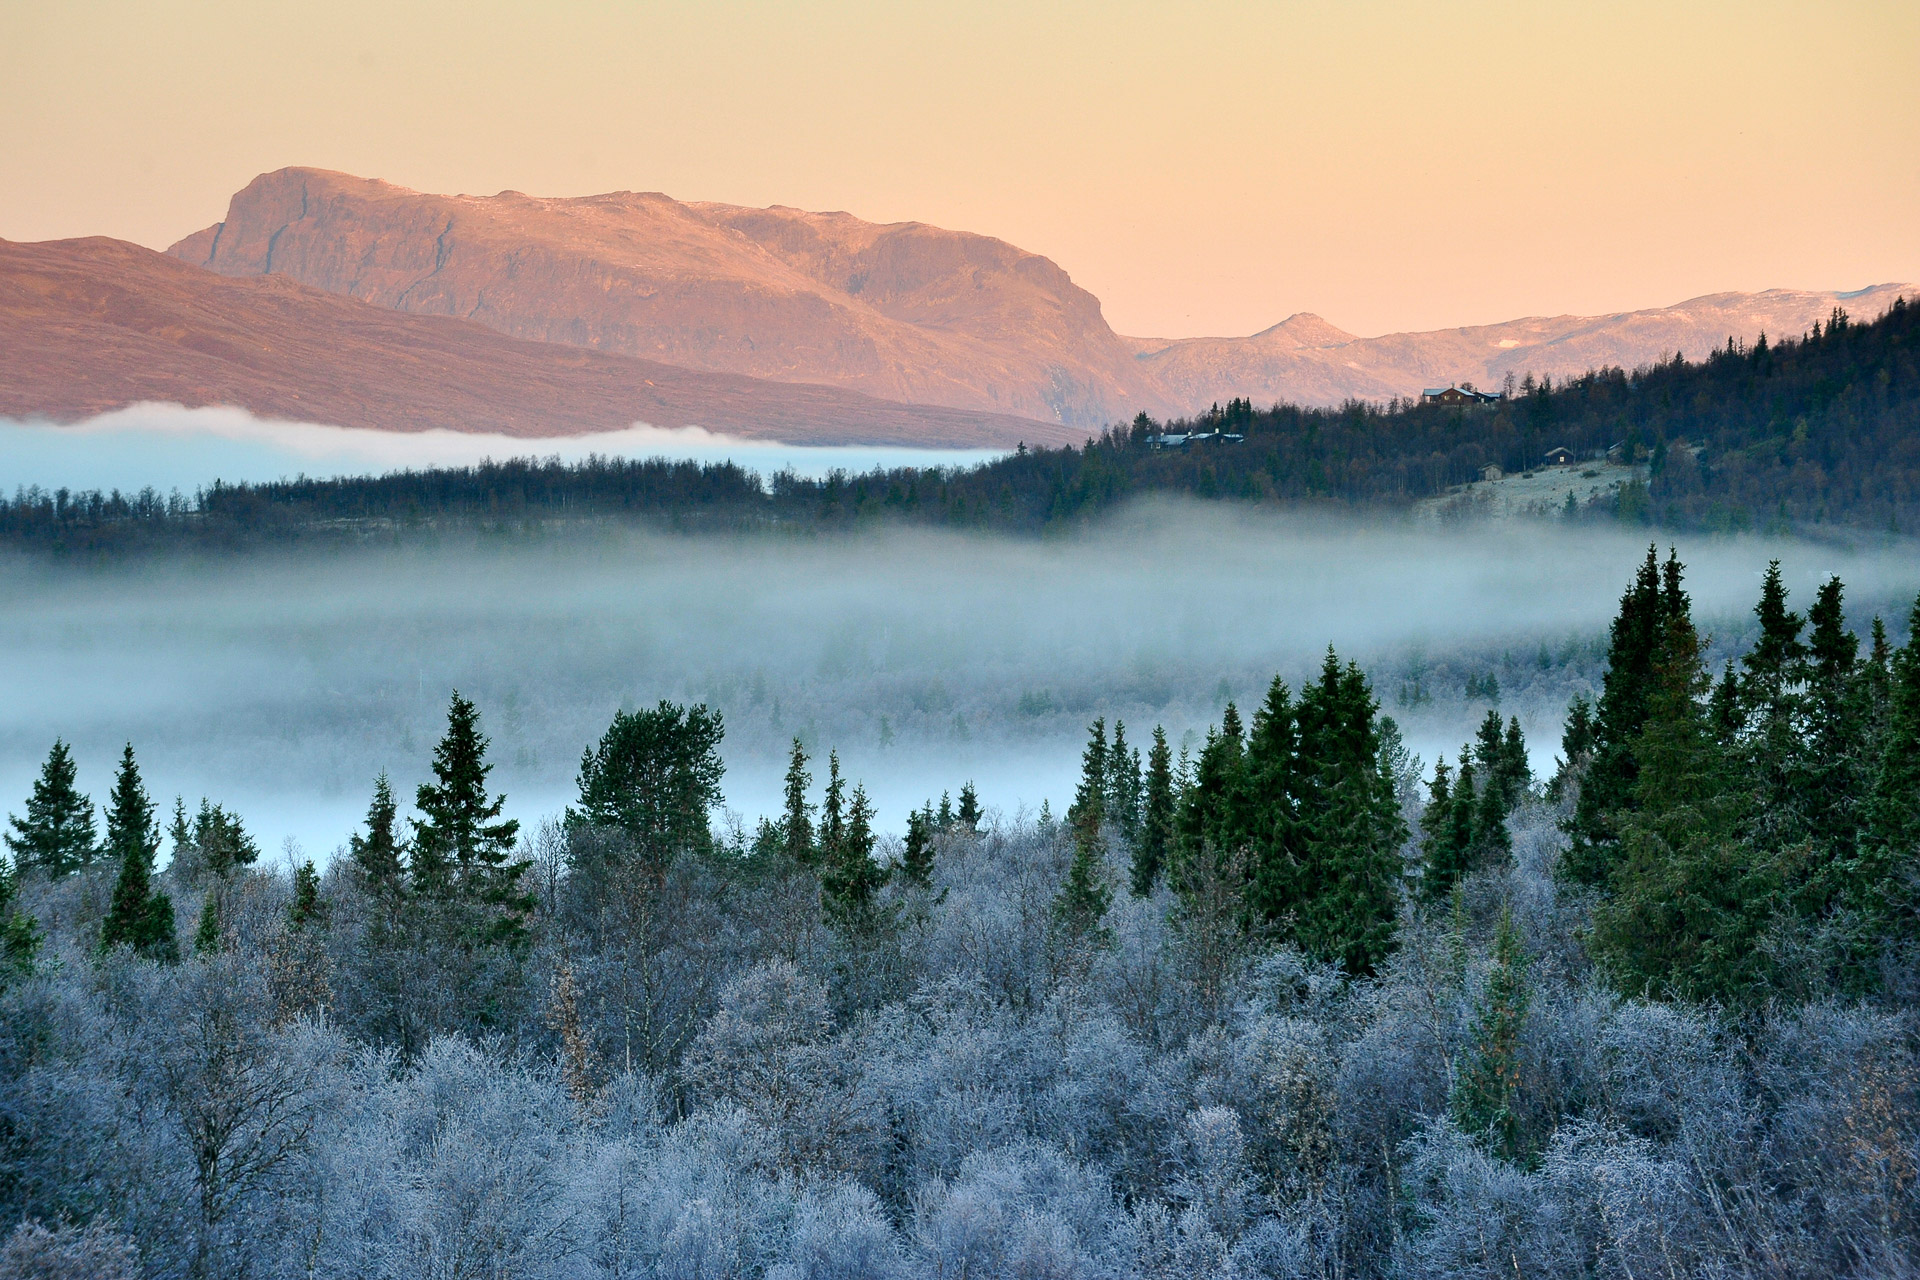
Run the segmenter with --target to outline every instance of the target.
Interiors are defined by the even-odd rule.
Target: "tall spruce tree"
[[[971,780],[963,783],[960,793],[956,819],[960,825],[969,831],[976,831],[984,816],[974,784]]]
[[[170,963],[178,958],[173,905],[169,896],[153,887],[154,863],[161,839],[151,802],[142,783],[131,744],[126,745],[109,799],[103,854],[118,861],[120,868],[100,937],[103,950],[125,944],[141,957]]]
[[[1763,847],[1778,849],[1810,836],[1808,812],[1811,802],[1801,732],[1805,711],[1808,651],[1800,636],[1806,620],[1786,607],[1787,596],[1777,560],[1771,562],[1764,578],[1761,597],[1755,608],[1761,631],[1752,649],[1743,657],[1740,681],[1741,727],[1737,759],[1752,795],[1750,837]]]
[[[1709,679],[1701,661],[1698,636],[1687,617],[1670,612],[1654,667],[1654,682],[1642,731],[1635,745],[1635,790],[1632,807],[1618,818],[1619,856],[1609,869],[1608,895],[1595,909],[1591,948],[1623,991],[1694,1000],[1750,1001],[1763,991],[1763,960],[1756,943],[1780,897],[1777,866],[1744,838],[1747,796],[1708,717],[1705,702]]]
[[[923,809],[909,812],[900,869],[905,882],[919,888],[930,887],[933,872],[935,823],[930,800]]]
[[[382,772],[377,778],[365,823],[366,834],[355,833],[348,838],[350,855],[375,900],[391,910],[407,895],[407,873],[404,852],[397,829],[397,804],[386,773]]]
[[[1070,826],[1090,825],[1096,836],[1104,828],[1108,787],[1108,746],[1104,718],[1097,718],[1089,727],[1089,739],[1083,751],[1081,776],[1066,816]]]
[[[1467,839],[1461,839],[1455,825],[1455,791],[1450,768],[1443,754],[1436,762],[1434,775],[1429,785],[1429,798],[1421,816],[1422,873],[1420,883],[1420,897],[1430,904],[1448,900],[1466,869],[1466,854],[1471,838],[1470,815]],[[1463,761],[1463,785],[1470,795],[1472,781],[1470,761]]]
[[[1174,839],[1175,798],[1171,751],[1162,726],[1155,726],[1145,772],[1140,838],[1134,847],[1130,871],[1130,889],[1135,897],[1148,897],[1161,875]]]
[[[1908,642],[1892,654],[1888,666],[1885,727],[1866,810],[1866,826],[1851,882],[1851,892],[1858,916],[1873,942],[1889,941],[1908,949],[1920,947],[1920,601],[1917,597],[1910,616]]]
[[[1592,758],[1582,778],[1574,812],[1564,825],[1571,842],[1559,865],[1561,873],[1581,885],[1604,885],[1618,854],[1618,822],[1634,808],[1637,767],[1634,749],[1644,725],[1654,684],[1654,665],[1670,620],[1676,616],[1690,625],[1690,605],[1682,588],[1678,557],[1671,553],[1663,568],[1652,545],[1623,598],[1610,631],[1608,665],[1592,726]]]
[[[96,855],[97,843],[92,801],[76,789],[77,769],[67,744],[57,738],[27,801],[25,818],[8,815],[12,831],[3,837],[20,870],[31,869],[55,880],[89,865]]]
[[[1311,955],[1341,963],[1350,974],[1370,974],[1392,947],[1398,907],[1399,850],[1405,834],[1394,781],[1381,769],[1375,702],[1365,675],[1351,662],[1343,667],[1330,647],[1318,682],[1304,689],[1298,709],[1300,766],[1298,855],[1301,869],[1295,897],[1292,938]]]
[[[1107,753],[1107,774],[1104,807],[1107,822],[1114,835],[1130,850],[1139,838],[1141,815],[1141,760],[1138,751],[1130,748],[1127,742],[1124,724],[1116,719]]]
[[[1242,782],[1236,802],[1242,814],[1228,829],[1245,841],[1248,851],[1248,907],[1263,923],[1275,924],[1290,916],[1302,887],[1298,882],[1299,815],[1296,808],[1296,773],[1300,763],[1298,712],[1288,686],[1276,675],[1252,721],[1247,741]]]
[[[475,705],[455,691],[449,705],[447,733],[435,749],[432,764],[435,781],[418,786],[412,864],[415,896],[450,901],[479,912],[473,926],[482,941],[519,942],[525,935],[524,917],[533,910],[534,900],[521,884],[530,863],[512,858],[519,822],[501,817],[505,796],[490,796],[487,780],[493,766],[486,760],[487,738],[480,732]]]
[[[1854,859],[1866,796],[1868,759],[1863,753],[1870,738],[1866,692],[1859,677],[1858,638],[1844,628],[1843,585],[1836,576],[1822,585],[1809,612],[1808,664],[1801,774],[1807,790],[1804,798],[1816,862],[1813,879],[1818,900],[1808,906],[1823,914],[1841,887],[1841,878]]]
[[[820,812],[821,818],[817,834],[818,864],[823,867],[834,864],[845,836],[845,784],[842,777],[836,751],[829,750],[829,772]]]
[[[1193,876],[1192,860],[1206,855],[1223,862],[1243,843],[1244,834],[1241,828],[1245,749],[1241,720],[1233,702],[1226,703],[1220,727],[1210,730],[1198,760],[1194,762],[1191,783],[1183,788],[1176,818],[1175,866],[1170,869],[1176,887]]]
[[[841,834],[833,843],[831,856],[822,862],[821,877],[823,905],[828,923],[847,938],[870,938],[886,923],[877,897],[889,874],[873,857],[876,840],[872,824],[874,811],[862,785],[856,785],[851,793]]]
[[[816,860],[817,849],[812,817],[813,809],[806,796],[812,780],[807,768],[807,758],[801,739],[796,736],[791,743],[788,767],[784,777],[783,798],[783,815],[780,828],[782,850],[787,858],[800,866],[813,866]]]

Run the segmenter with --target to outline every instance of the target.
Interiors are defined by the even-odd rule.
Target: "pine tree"
[[[1525,1154],[1517,1107],[1520,1078],[1519,1040],[1530,1002],[1526,957],[1508,909],[1502,909],[1491,967],[1475,1012],[1470,1055],[1453,1089],[1452,1110],[1461,1130],[1484,1141],[1493,1155],[1515,1162]]]
[[[577,777],[578,807],[568,810],[568,823],[620,832],[631,855],[658,882],[678,857],[710,854],[714,848],[708,813],[721,801],[720,783],[725,770],[717,749],[724,736],[722,718],[704,706],[682,707],[663,700],[652,710],[618,711],[597,746],[584,753]]]
[[[1529,793],[1534,780],[1527,745],[1517,717],[1509,717],[1503,745],[1503,801],[1507,812],[1511,812]]]
[[[1478,802],[1473,815],[1469,864],[1473,869],[1503,868],[1511,862],[1512,850],[1510,834],[1505,819],[1510,807],[1505,797],[1506,774],[1504,770],[1496,768],[1480,791]]]
[[[121,863],[109,910],[102,927],[102,950],[125,944],[141,957],[172,963],[178,955],[172,899],[152,887],[154,862],[160,842],[153,806],[143,788],[131,744],[126,745],[109,801],[103,853]]]
[[[956,817],[961,826],[970,832],[977,831],[984,815],[973,783],[970,779],[962,785]]]
[[[954,821],[954,814],[950,794],[943,791],[937,815],[938,826],[942,831],[950,828]]]
[[[796,736],[792,741],[789,762],[784,781],[784,807],[780,829],[782,849],[786,857],[799,866],[815,865],[817,851],[812,819],[813,808],[806,798],[812,779],[806,767],[807,759],[801,739]]]
[[[32,869],[55,880],[87,866],[97,856],[93,807],[89,797],[77,792],[77,770],[68,746],[57,738],[27,801],[25,818],[8,815],[12,832],[3,837],[20,870]]]
[[[1130,872],[1130,888],[1135,897],[1145,897],[1151,894],[1166,862],[1174,835],[1175,802],[1171,753],[1163,727],[1156,725],[1146,767],[1142,813],[1141,837],[1134,848]]]
[[[845,824],[840,838],[834,842],[832,856],[822,864],[821,881],[827,922],[844,936],[860,938],[872,936],[884,923],[876,897],[888,878],[887,870],[874,860],[875,835],[872,827],[873,809],[862,785],[855,785],[848,803]]]
[[[192,826],[193,865],[198,873],[224,880],[241,868],[253,865],[259,858],[259,847],[245,831],[239,817],[203,798]]]
[[[493,766],[484,759],[489,740],[479,732],[475,705],[455,691],[450,702],[447,733],[435,750],[432,766],[436,781],[418,787],[412,858],[415,896],[453,900],[481,911],[485,919],[476,927],[484,941],[517,942],[525,936],[524,918],[535,904],[520,882],[530,863],[511,859],[519,822],[500,818],[505,796],[489,797],[486,779]]]
[[[403,900],[407,891],[407,873],[403,851],[397,833],[397,806],[387,775],[383,772],[378,776],[366,820],[366,836],[355,833],[349,837],[349,852],[374,899],[391,910]]]

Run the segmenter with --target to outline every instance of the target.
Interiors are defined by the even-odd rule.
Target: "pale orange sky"
[[[873,220],[915,219],[996,235],[1053,258],[1100,298],[1115,329],[1138,335],[1245,334],[1307,309],[1359,334],[1658,305],[1706,292],[1920,280],[1920,2],[1708,3],[1409,3],[1404,0],[1163,4],[639,3],[135,2],[0,0],[0,236],[21,240],[104,233],[159,247],[223,216],[228,196],[261,170],[315,164],[440,192],[660,190],[679,198],[847,210]]]

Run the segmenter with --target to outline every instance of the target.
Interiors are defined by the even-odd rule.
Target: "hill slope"
[[[666,428],[696,424],[718,432],[807,443],[886,443],[999,446],[1074,438],[1078,433],[1014,417],[885,402],[839,388],[773,382],[504,337],[483,325],[445,317],[408,315],[300,285],[279,275],[232,280],[123,241],[95,238],[30,244],[0,241],[0,415],[72,420],[144,400],[240,407],[261,415],[389,430],[455,429],[541,437],[622,428],[639,421]]]

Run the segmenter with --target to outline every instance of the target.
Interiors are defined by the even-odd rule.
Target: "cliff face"
[[[836,385],[892,400],[1014,414],[1083,428],[1165,407],[1135,364],[1131,349],[1106,326],[1097,301],[1051,262],[997,240],[913,223],[878,226],[846,215],[678,202],[660,194],[626,192],[575,199],[541,199],[510,192],[490,197],[425,195],[373,180],[309,169],[289,169],[261,176],[234,197],[226,220],[173,246],[173,255],[226,275],[274,274],[399,311],[467,318],[512,336],[769,379]]]
[[[73,420],[143,401],[239,406],[260,415],[386,430],[450,429],[546,437],[623,428],[639,422],[665,427],[696,425],[727,434],[798,442],[1002,446],[1078,439],[1077,432],[1015,417],[881,401],[840,388],[774,382],[511,338],[468,320],[407,314],[308,287],[278,275],[229,279],[125,242],[98,238],[30,244],[0,241],[0,416]]]

